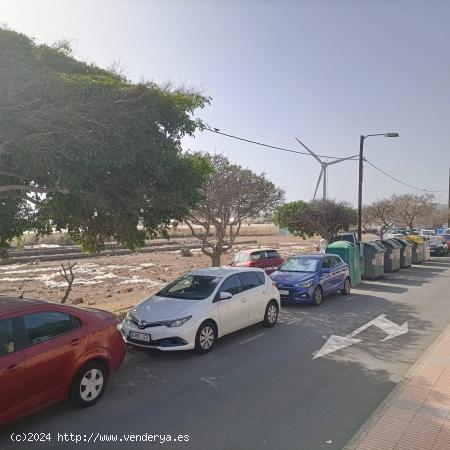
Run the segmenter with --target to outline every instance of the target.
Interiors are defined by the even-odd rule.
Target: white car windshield
[[[162,297],[191,300],[202,300],[207,298],[213,293],[221,278],[212,276],[194,275],[187,275],[179,278],[161,290],[155,295]]]
[[[302,257],[292,257],[283,264],[279,269],[279,271],[294,272],[308,272],[312,273],[317,271],[319,260],[318,258]]]

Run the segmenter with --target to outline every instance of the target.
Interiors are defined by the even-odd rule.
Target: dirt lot
[[[120,314],[126,311],[135,304],[156,292],[163,286],[178,276],[190,270],[210,265],[210,259],[194,249],[192,257],[182,257],[179,251],[149,253],[145,254],[139,253],[123,256],[86,258],[78,261],[74,270],[76,277],[73,289],[68,302],[82,306],[94,306]],[[25,290],[25,297],[50,300],[59,302],[64,294],[66,283],[59,273],[60,261],[39,262],[24,264],[0,265],[0,295],[18,296]],[[258,244],[241,246],[237,243],[232,252],[223,257],[222,264],[230,263],[235,252],[243,247],[248,248],[263,246],[270,246],[278,249],[283,257],[298,253],[314,251],[318,239],[305,240],[291,236],[247,236],[239,238],[241,241],[256,240]]]

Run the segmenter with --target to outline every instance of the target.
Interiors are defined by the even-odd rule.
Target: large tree
[[[173,220],[181,220],[200,198],[199,188],[208,172],[195,158],[182,152],[180,142],[183,136],[192,134],[203,124],[193,116],[195,110],[206,105],[209,99],[193,91],[157,85],[151,82],[133,83],[116,73],[76,60],[65,43],[53,47],[36,44],[26,36],[7,29],[0,29],[0,251],[4,255],[8,243],[27,228],[43,233],[64,229],[89,252],[99,251],[107,239],[114,239],[133,249],[143,245],[144,241],[165,230]]]
[[[397,221],[403,223],[411,229],[417,225],[418,218],[429,215],[433,212],[435,205],[433,202],[434,196],[431,194],[416,195],[412,194],[404,194],[402,195],[393,195],[391,198],[395,214]]]
[[[382,240],[386,231],[393,227],[395,223],[395,211],[392,199],[382,199],[384,200],[379,200],[366,207],[366,211],[372,219],[372,223],[378,228],[379,235]]]
[[[297,201],[288,203],[277,208],[275,215],[275,222],[280,226],[288,229],[291,233],[305,238],[319,235],[328,241],[339,232],[347,230],[357,222],[357,214],[354,208],[346,202],[338,202],[334,200],[314,200],[308,203],[303,201]]]
[[[213,266],[220,266],[222,254],[231,249],[245,219],[256,217],[261,214],[272,211],[284,200],[284,192],[267,179],[264,174],[256,174],[249,170],[232,163],[223,155],[212,155],[206,154],[202,157],[213,167],[213,172],[204,184],[203,189],[203,198],[198,207],[189,214],[186,221],[193,235],[201,241],[201,249],[203,253],[211,258]]]

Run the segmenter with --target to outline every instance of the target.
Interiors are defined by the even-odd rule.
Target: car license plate
[[[130,332],[130,338],[132,339],[141,341],[146,342],[150,342],[151,338],[151,335],[149,334],[131,331]]]
[[[280,295],[287,296],[289,296],[289,291],[287,290],[279,290]]]

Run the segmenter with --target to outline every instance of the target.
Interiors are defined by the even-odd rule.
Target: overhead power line
[[[282,147],[271,145],[264,143],[240,137],[226,133],[222,132],[216,128],[205,128],[205,130],[234,139],[257,145],[264,147],[282,151],[292,153],[309,156],[311,156],[309,153]],[[317,156],[325,158],[333,159],[335,160],[342,159],[342,157],[338,157],[334,156],[317,154]],[[357,160],[350,157],[351,160]]]
[[[282,147],[268,144],[261,142],[253,140],[222,132],[217,128],[206,127],[205,130],[213,133],[231,138],[237,140],[272,149],[291,153],[303,155],[312,157],[310,153],[300,151]],[[440,193],[447,192],[447,189],[441,190],[433,190],[422,188],[412,185],[397,178],[374,164],[365,158],[364,157],[365,162],[381,173],[399,183],[405,186],[418,191],[432,193]],[[341,157],[327,155],[317,154],[317,156],[331,159],[336,160],[340,160],[343,158]],[[358,161],[358,157],[348,157],[348,160]]]
[[[447,192],[447,190],[431,190],[414,186],[403,181],[390,174],[384,170],[374,164],[365,158],[364,157],[365,162],[366,162],[375,169],[386,176],[394,180],[403,185],[412,189],[424,192],[432,193],[436,193]]]

